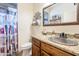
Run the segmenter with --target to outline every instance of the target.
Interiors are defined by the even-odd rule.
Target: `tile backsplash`
[[[42,34],[42,31],[46,31],[49,32],[56,31],[54,32],[59,33],[64,32],[68,34],[73,34],[71,35],[75,34],[79,34],[79,25],[68,25],[66,26],[44,26],[46,27],[38,26],[32,26],[32,33],[35,34]]]

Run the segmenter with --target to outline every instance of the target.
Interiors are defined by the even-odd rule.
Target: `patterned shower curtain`
[[[0,55],[4,56],[8,55],[6,56],[15,55],[17,50],[18,50],[18,27],[17,14],[17,9],[11,8],[9,7],[6,11],[8,12],[4,13],[0,12]]]

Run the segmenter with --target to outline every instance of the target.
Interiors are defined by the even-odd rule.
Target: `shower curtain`
[[[17,14],[17,9],[12,8],[8,7],[6,10],[6,13],[0,12],[0,55],[4,56],[8,56],[15,55],[17,50],[18,50],[18,27]]]

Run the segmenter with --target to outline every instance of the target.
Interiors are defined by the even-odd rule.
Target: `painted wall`
[[[58,33],[64,32],[70,34],[79,33],[79,25],[71,25],[59,26],[44,26],[46,27],[42,26],[43,24],[43,19],[41,19],[41,26],[32,26],[33,30],[32,28],[32,34],[41,34],[41,33],[43,30],[47,31],[51,31],[60,32]],[[44,4],[46,3],[42,4],[44,3],[40,4],[41,5],[37,4],[36,10],[39,11],[42,13],[42,9],[46,6],[50,4]],[[37,6],[39,5],[39,7]],[[37,10],[37,9],[38,9],[39,10]]]
[[[30,4],[26,3],[19,3],[18,6],[18,30],[19,34],[18,32],[18,37],[19,43],[18,41],[19,45],[19,51],[21,49],[21,45],[25,44],[26,42],[30,40],[31,36],[31,25],[33,17],[33,4],[28,3]]]

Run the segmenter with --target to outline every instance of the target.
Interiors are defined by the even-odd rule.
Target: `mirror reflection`
[[[66,23],[77,22],[77,5],[79,4],[75,3],[55,3],[43,9],[43,17],[44,25],[49,24],[59,24]]]

